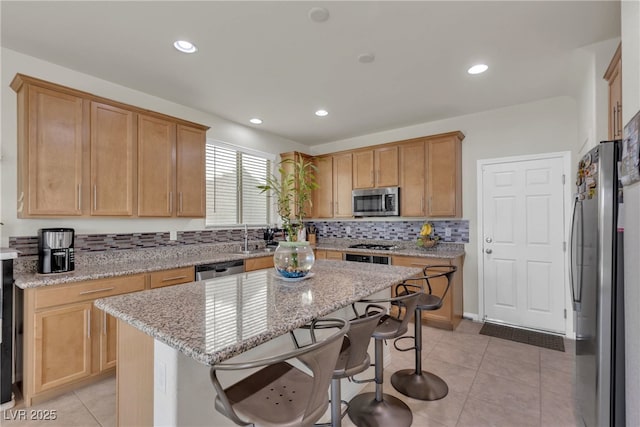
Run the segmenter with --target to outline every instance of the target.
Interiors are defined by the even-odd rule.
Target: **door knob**
[[[492,253],[492,249],[487,249],[484,251],[488,254],[491,254]]]
[[[489,237],[488,237],[484,240],[488,243],[491,243],[492,241],[493,240]]]

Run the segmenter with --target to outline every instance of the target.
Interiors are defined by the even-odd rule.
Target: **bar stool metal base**
[[[448,393],[448,387],[445,381],[439,377],[429,372],[422,371],[418,375],[414,369],[406,369],[395,372],[391,377],[391,382],[394,388],[399,392],[405,395],[416,399],[430,401],[438,400],[444,398]]]
[[[356,426],[378,427],[386,427],[390,426],[399,427],[410,427],[412,423],[413,417],[410,409],[404,402],[397,398],[387,394],[383,394],[383,401],[376,401],[376,392],[369,392],[355,396],[349,403],[348,415],[351,420]]]

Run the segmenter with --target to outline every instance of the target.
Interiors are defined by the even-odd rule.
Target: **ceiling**
[[[620,4],[616,1],[481,1],[341,2],[201,1],[105,2],[83,1],[59,2],[1,1],[2,46],[308,145],[311,145],[550,97],[570,94],[571,54],[579,47],[620,36]],[[180,38],[194,42],[200,50],[189,56],[174,49],[172,43]],[[307,16],[312,7],[325,7],[331,15],[326,22],[316,23]],[[481,61],[491,67],[483,74],[471,76],[465,70]],[[361,53],[374,53],[375,61],[363,64],[357,60]],[[263,119],[263,125],[252,125],[247,121],[254,116]],[[321,107],[330,113],[322,118],[313,115]]]

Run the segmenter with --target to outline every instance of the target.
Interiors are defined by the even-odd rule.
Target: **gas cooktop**
[[[393,245],[375,244],[355,244],[348,247],[351,248],[359,249],[380,250],[390,250],[395,249],[398,247]]]

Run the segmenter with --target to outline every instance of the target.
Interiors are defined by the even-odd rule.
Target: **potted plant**
[[[277,212],[281,219],[282,227],[285,231],[287,241],[280,243],[274,254],[274,265],[279,274],[286,278],[293,279],[300,279],[305,277],[309,272],[315,260],[312,248],[306,240],[298,241],[299,231],[304,228],[303,220],[306,216],[306,210],[312,206],[311,196],[313,190],[318,187],[315,178],[316,166],[304,159],[301,155],[296,153],[294,157],[282,160],[278,169],[279,176],[272,174],[267,177],[265,184],[257,187],[263,192],[269,191],[275,198]]]

